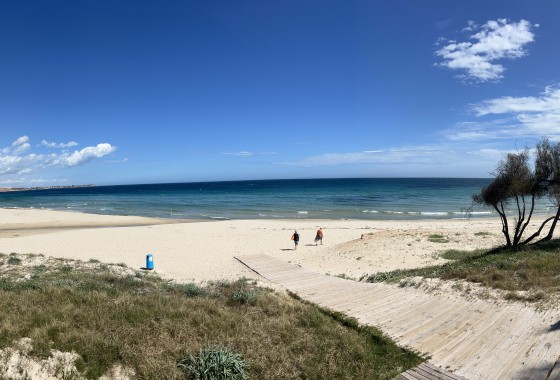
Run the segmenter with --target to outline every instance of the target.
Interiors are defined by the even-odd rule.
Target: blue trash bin
[[[147,254],[146,257],[146,269],[149,270],[153,270],[154,268],[153,255],[151,254]]]

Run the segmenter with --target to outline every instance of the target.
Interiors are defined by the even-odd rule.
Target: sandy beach
[[[449,248],[466,250],[495,247],[503,243],[500,221],[496,218],[461,220],[371,221],[357,220],[237,220],[208,222],[97,215],[69,212],[28,209],[0,209],[0,253],[32,253],[64,258],[86,260],[94,259],[109,263],[123,263],[133,268],[144,267],[146,254],[153,253],[156,272],[165,277],[179,281],[203,282],[222,279],[233,280],[243,276],[255,278],[255,274],[234,259],[236,255],[265,254],[292,262],[321,273],[358,278],[362,275],[402,268],[420,267],[445,262],[438,255]],[[290,238],[295,228],[299,231],[301,238],[298,250],[294,251]],[[322,245],[315,246],[314,239],[317,227],[323,227],[325,237]],[[431,242],[428,237],[434,234],[443,235],[448,242]]]

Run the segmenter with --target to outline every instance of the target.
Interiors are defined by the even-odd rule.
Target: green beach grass
[[[359,326],[356,321],[303,302],[295,298],[258,287],[246,280],[213,283],[203,287],[193,284],[173,284],[153,274],[141,272],[119,265],[63,260],[31,255],[0,255],[0,353],[5,353],[23,338],[30,338],[32,345],[27,356],[43,361],[53,355],[54,350],[77,353],[70,369],[57,368],[60,379],[96,379],[116,366],[123,368],[136,379],[185,379],[191,377],[180,369],[203,350],[209,347],[219,347],[230,352],[235,360],[242,360],[251,379],[301,378],[306,379],[388,379],[424,361],[418,354],[400,348],[374,328]],[[7,378],[5,372],[0,378]]]
[[[532,301],[538,301],[560,295],[560,240],[556,239],[546,243],[524,246],[517,249],[498,248],[488,251],[470,251],[448,250],[443,253],[442,257],[451,261],[442,265],[413,269],[392,271],[365,276],[361,279],[370,282],[398,282],[411,277],[438,278],[445,280],[465,280],[469,282],[477,283],[489,288],[499,289],[507,292],[505,298]],[[518,292],[528,293],[522,297]]]

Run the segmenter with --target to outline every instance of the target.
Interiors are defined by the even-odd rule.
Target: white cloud
[[[511,136],[538,137],[543,137],[556,138],[560,137],[560,87],[548,86],[540,96],[535,97],[531,96],[527,97],[504,97],[488,100],[478,104],[473,105],[472,109],[476,116],[481,117],[485,116],[490,117],[497,115],[507,115],[514,121],[505,128],[498,128],[490,132],[497,133],[501,132],[509,134]]]
[[[30,154],[26,156],[6,155],[0,156],[0,175],[5,174],[22,174],[29,173],[31,169],[39,166],[47,161],[48,161],[48,157],[41,155]]]
[[[238,156],[245,157],[252,156],[253,154],[252,152],[246,151],[243,151],[239,152],[225,152],[221,154],[228,155]]]
[[[466,23],[469,25],[461,30],[464,32],[472,32],[479,28],[480,26],[474,21],[470,20]]]
[[[453,141],[477,141],[486,140],[505,139],[510,138],[516,134],[519,130],[518,122],[515,118],[509,117],[511,118],[499,118],[494,120],[484,121],[470,121],[457,123],[453,128],[441,131],[440,134],[444,136],[447,139]]]
[[[549,86],[538,96],[514,97],[508,96],[487,100],[471,106],[471,111],[478,119],[476,120],[458,123],[451,129],[442,131],[441,134],[451,141],[482,141],[491,139],[496,140],[509,140],[513,139],[536,140],[543,138],[560,139],[560,86]]]
[[[128,158],[122,158],[124,159],[114,160],[106,160],[103,162],[110,164],[115,164],[124,163],[128,162]]]
[[[12,143],[12,147],[17,147],[23,145],[29,141],[29,137],[25,135],[23,136],[22,136],[17,139]]]
[[[488,100],[473,106],[473,110],[477,116],[482,116],[492,114],[521,113],[525,112],[534,113],[551,113],[560,114],[560,87],[552,86],[547,86],[541,96],[537,97],[504,97]]]
[[[77,142],[71,141],[67,143],[59,143],[49,142],[45,140],[42,140],[40,144],[42,146],[44,146],[50,148],[69,148],[75,146],[79,145],[78,144]]]
[[[42,170],[52,166],[67,167],[72,167],[84,164],[93,159],[102,157],[115,151],[116,147],[106,143],[99,144],[95,146],[85,148],[71,153],[64,151],[58,154],[53,153],[49,154],[38,154],[27,151],[31,148],[28,136],[22,136],[12,143],[11,145],[0,150],[0,175],[3,182],[6,183],[10,180],[19,180],[12,178],[7,178],[4,176],[13,175],[23,175]],[[64,145],[68,146],[69,143]]]
[[[445,154],[449,155],[451,152],[446,148],[435,146],[419,146],[415,147],[382,149],[343,153],[331,153],[309,157],[299,161],[289,162],[285,162],[282,164],[298,166],[317,166],[330,165],[353,164],[398,164],[410,162],[417,164],[428,164],[434,161],[434,158]]]
[[[248,151],[242,151],[238,152],[225,152],[221,154],[225,155],[229,155],[242,157],[259,156],[274,156],[279,155],[279,153],[274,151],[259,152],[255,153]]]
[[[28,143],[24,143],[20,145],[19,145],[12,149],[11,154],[16,156],[24,153],[30,149],[30,144]]]
[[[105,143],[101,143],[94,147],[87,147],[79,151],[75,151],[72,153],[63,153],[57,157],[58,158],[52,162],[58,165],[72,167],[80,165],[92,160],[93,159],[102,157],[115,151],[116,147],[112,146],[111,144]]]
[[[422,146],[399,147],[387,149],[379,149],[356,152],[336,153],[323,154],[305,158],[301,160],[281,163],[285,165],[300,167],[323,167],[343,165],[365,165],[371,168],[372,173],[393,173],[398,176],[406,173],[410,175],[430,175],[463,176],[467,175],[486,176],[491,172],[494,166],[508,151],[486,144],[442,143]]]
[[[15,140],[9,147],[6,147],[1,150],[2,154],[7,155],[11,155],[16,156],[20,155],[24,153],[28,150],[30,149],[30,144],[28,143],[29,139],[29,137],[24,135]]]
[[[66,179],[44,179],[40,178],[32,179],[27,179],[19,178],[17,179],[13,179],[3,180],[2,183],[4,185],[13,187],[22,186],[26,186],[35,185],[40,186],[45,184],[62,183],[66,183],[70,182]]]
[[[458,77],[470,81],[478,82],[495,81],[501,79],[505,70],[504,65],[494,62],[499,60],[520,58],[526,55],[525,45],[534,40],[533,26],[538,28],[538,24],[532,26],[529,21],[509,22],[505,19],[487,21],[484,25],[480,26],[470,20],[468,26],[464,28],[464,32],[477,32],[469,36],[475,42],[459,42],[452,40],[446,40],[447,44],[434,53],[444,60],[436,65],[466,72]]]

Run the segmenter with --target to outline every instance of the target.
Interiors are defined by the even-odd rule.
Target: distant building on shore
[[[85,185],[78,185],[56,186],[34,187],[0,187],[0,192],[25,191],[42,190],[58,189],[77,188],[96,187],[96,185],[92,184],[87,184]]]

